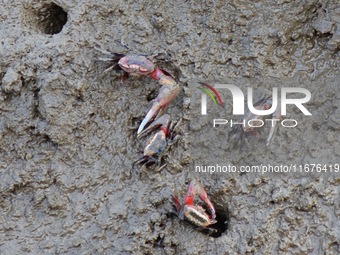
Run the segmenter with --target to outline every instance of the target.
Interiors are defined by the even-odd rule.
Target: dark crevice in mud
[[[163,243],[164,241],[164,236],[160,234],[158,234],[156,238],[152,238],[152,239],[145,240],[145,244],[153,246],[154,248],[158,247],[159,248],[163,248],[165,247]],[[150,227],[153,233],[156,233],[157,231],[156,223],[154,222],[152,222]],[[165,224],[161,223],[158,225],[158,229],[164,229],[164,225]]]
[[[40,25],[44,33],[52,35],[53,34],[58,34],[63,28],[67,21],[67,13],[59,6],[53,3],[50,4],[45,6],[44,7],[44,8],[39,11]]]
[[[149,240],[145,241],[145,244],[151,244],[154,248],[158,247],[159,248],[163,248],[165,247],[163,243],[164,239],[164,238],[159,235],[158,235],[156,239],[151,241],[152,240]]]
[[[228,229],[229,225],[228,226],[229,220],[229,214],[227,209],[226,208],[216,207],[216,216],[215,220],[218,222],[209,226],[209,229],[202,229],[202,231],[201,232],[215,238],[221,237],[224,232],[225,234]]]
[[[53,3],[51,5],[47,6],[43,13],[44,15],[41,16],[42,18],[41,26],[43,27],[44,33],[49,34],[56,34],[60,32],[67,21],[67,13],[59,6]]]
[[[163,243],[164,239],[164,238],[159,235],[158,234],[157,238],[154,243],[154,247],[163,247],[161,248],[165,247]]]
[[[322,33],[318,31],[315,31],[315,37],[319,46],[324,47],[326,47],[327,43],[332,39],[333,35],[334,34],[330,32],[324,33]]]
[[[5,91],[0,89],[1,92],[3,96],[3,99],[6,101],[11,101],[15,96],[13,92],[5,92]]]
[[[42,118],[42,116],[39,110],[39,96],[40,88],[39,90],[38,88],[33,90],[33,100],[34,98],[33,103],[32,112],[33,118]]]
[[[1,72],[0,70],[0,90],[1,92],[2,80],[5,74],[5,72]],[[2,42],[2,44],[3,44],[3,43]]]
[[[157,97],[157,93],[160,92],[156,89],[151,90],[148,94],[147,97],[146,96],[148,102],[152,101],[153,100]]]
[[[130,129],[132,134],[133,132],[133,136],[134,135],[143,119],[143,116],[138,116],[140,117],[131,117],[130,121],[130,125],[128,127],[129,131]]]
[[[67,22],[67,12],[64,11],[63,8],[52,2],[50,3],[39,4],[38,6],[25,6],[26,14],[24,17],[24,23],[28,27],[43,33],[51,35],[60,33]]]
[[[40,132],[35,125],[31,125],[33,126],[29,126],[25,129],[26,131],[32,139],[32,142],[34,143],[27,145],[30,146],[34,146],[36,149],[36,146],[43,147],[47,150],[53,149],[51,150],[55,151],[57,150],[59,145],[51,139],[49,135],[45,133]]]
[[[75,98],[76,102],[81,103],[85,102],[85,99],[83,94],[80,93],[76,95]]]
[[[25,189],[30,188],[31,188],[31,183],[27,183],[21,182],[22,183],[17,183],[13,185],[9,191],[10,192],[15,195],[16,195],[23,192]]]
[[[32,146],[43,146],[47,151],[47,149],[51,149],[55,151],[58,149],[59,144],[52,140],[49,135],[40,131],[39,130],[35,125],[31,125],[33,126],[29,126],[26,128],[26,132],[32,137],[32,140],[34,145]]]
[[[56,149],[58,149],[58,145],[59,147],[58,143],[54,142],[50,137],[48,134],[41,133],[40,135],[39,133],[39,144],[44,144],[49,145],[55,148]]]
[[[322,33],[318,31],[315,30],[315,33],[316,37],[321,38],[325,38],[329,40],[333,37],[333,33],[331,32]]]

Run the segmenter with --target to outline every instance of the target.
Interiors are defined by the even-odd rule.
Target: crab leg
[[[181,203],[179,201],[178,196],[176,191],[175,191],[172,197],[173,203],[174,208],[175,206],[175,211],[177,212],[181,212],[180,211],[182,207]]]
[[[278,125],[277,121],[273,122],[272,121],[272,126],[270,130],[269,134],[267,138],[266,145],[268,147],[278,127]],[[281,108],[279,107],[278,107],[273,114],[273,117],[277,120],[281,120],[282,118],[281,112]]]

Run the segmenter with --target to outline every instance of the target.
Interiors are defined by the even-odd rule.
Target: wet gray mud
[[[328,166],[340,163],[340,95],[339,91],[340,7],[338,1],[218,1],[35,1],[31,0],[9,1],[1,1],[0,24],[0,235],[0,254],[339,254],[340,237],[339,232],[339,173],[320,172],[263,174],[259,173],[195,173],[195,166],[217,165],[250,166],[264,164],[283,165],[317,163]],[[289,117],[299,121],[296,128],[279,128],[269,147],[264,146],[269,127],[243,141],[231,136],[227,127],[213,129],[209,118],[200,115],[199,95],[192,81],[235,84],[243,90],[250,86],[257,92],[275,87],[304,87],[312,93],[312,99],[305,105],[313,116],[304,116],[298,108],[289,108]],[[174,75],[181,86],[181,93],[166,110],[174,120],[183,119],[178,131],[182,137],[170,147],[163,159],[167,164],[162,170],[152,167],[138,171],[131,169],[131,165],[139,156],[146,140],[137,141],[134,129],[145,115],[158,92],[158,83],[145,77],[131,77],[121,84],[120,73],[101,74],[109,65],[95,60],[106,56],[94,48],[120,53],[162,54],[163,59],[155,60],[158,66]],[[171,195],[175,188],[184,196],[187,181],[195,176],[204,186],[227,230],[215,238],[204,234],[171,214]],[[227,91],[221,91],[225,104],[223,111],[209,101],[208,115],[231,119],[231,104]]]

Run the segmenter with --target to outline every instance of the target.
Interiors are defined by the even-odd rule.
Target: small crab
[[[235,126],[232,131],[234,133],[242,132],[242,136],[244,134],[248,134],[252,131],[254,131],[257,127],[261,127],[262,124],[263,126],[263,121],[265,117],[264,115],[257,115],[253,113],[248,109],[243,118],[244,118],[244,124],[243,128],[240,128],[240,126]],[[272,126],[271,126],[269,134],[267,138],[266,145],[268,147],[278,126],[277,120],[278,121],[282,119],[280,107],[278,106],[277,108],[271,116],[276,120],[272,122]],[[258,110],[267,110],[271,108],[272,106],[272,97],[270,96],[264,96],[256,102],[254,104],[254,108]],[[249,123],[250,119],[252,124],[251,126]]]
[[[207,228],[211,225],[217,223],[216,219],[216,213],[214,207],[210,201],[208,197],[206,192],[201,184],[195,179],[190,182],[183,204],[180,203],[176,192],[173,195],[173,206],[175,210],[175,214],[182,220],[187,220],[195,226],[204,229],[215,230]],[[197,193],[199,197],[206,205],[204,206],[207,208],[208,214],[206,211],[201,205],[194,204],[194,198]]]
[[[243,129],[243,131],[247,133],[248,132],[253,131],[255,127],[250,126],[248,122],[250,120],[258,120],[263,122],[263,120],[265,116],[261,115],[256,115],[252,113],[248,110],[244,117],[245,121],[245,125]],[[272,106],[272,97],[270,96],[265,96],[259,100],[254,104],[254,108],[258,110],[267,110],[271,108]],[[266,146],[269,146],[271,140],[277,128],[277,121],[273,121],[270,130],[268,137],[267,136]],[[281,114],[281,110],[279,106],[277,108],[271,116],[277,120],[279,120],[282,118]],[[256,123],[256,125],[261,125],[261,123]]]
[[[176,134],[175,130],[179,123],[175,124],[170,120],[170,115],[166,114],[160,117],[153,122],[142,132],[137,136],[140,138],[145,136],[158,129],[158,131],[151,136],[147,141],[146,145],[144,149],[143,156],[134,162],[132,166],[134,168],[136,164],[149,166],[151,164],[160,164],[161,160],[161,157],[167,146],[171,145],[178,139],[178,135]]]
[[[153,62],[148,58],[142,55],[128,54],[127,55],[115,53],[104,52],[111,55],[107,58],[99,58],[99,60],[112,62],[112,65],[107,69],[103,72],[105,73],[114,69],[123,71],[122,81],[124,81],[128,75],[137,76],[147,76],[158,81],[161,86],[159,93],[152,107],[149,111],[146,116],[143,120],[138,129],[137,134],[140,134],[148,123],[153,119],[158,117],[162,115],[167,105],[174,100],[175,97],[179,94],[180,90],[179,84],[175,80],[168,72],[162,69],[156,68]]]

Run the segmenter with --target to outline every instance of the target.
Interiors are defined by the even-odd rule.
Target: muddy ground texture
[[[193,172],[196,164],[212,164],[253,165],[262,163],[285,164],[320,163],[331,164],[340,163],[340,95],[339,90],[340,8],[338,0],[320,1],[231,1],[137,1],[34,1],[1,1],[0,21],[0,254],[339,254],[340,237],[339,214],[339,174],[311,173],[302,175],[282,174],[271,175],[251,174],[201,174]],[[192,100],[194,91],[190,86],[192,80],[215,82],[231,81],[244,88],[251,83],[254,88],[269,89],[273,86],[291,86],[308,88],[313,96],[307,106],[314,116],[302,117],[298,109],[291,113],[303,123],[294,129],[279,129],[269,148],[264,147],[267,130],[247,140],[248,146],[241,146],[235,141],[228,142],[229,134],[222,129],[217,132],[204,133],[211,125],[196,115]],[[182,135],[178,142],[169,149],[163,159],[168,165],[160,171],[153,167],[138,172],[131,169],[131,163],[140,156],[145,140],[138,141],[134,129],[145,115],[158,91],[158,83],[145,77],[128,79],[122,86],[119,73],[114,72],[101,76],[107,65],[95,60],[103,55],[94,48],[121,53],[129,53],[125,43],[133,53],[150,55],[161,52],[164,59],[156,61],[159,66],[175,76],[181,87],[181,93],[166,111],[176,120],[183,119],[178,131]],[[219,237],[209,237],[171,215],[171,194],[176,187],[183,197],[187,181],[194,176],[201,181],[216,207],[227,228]]]

